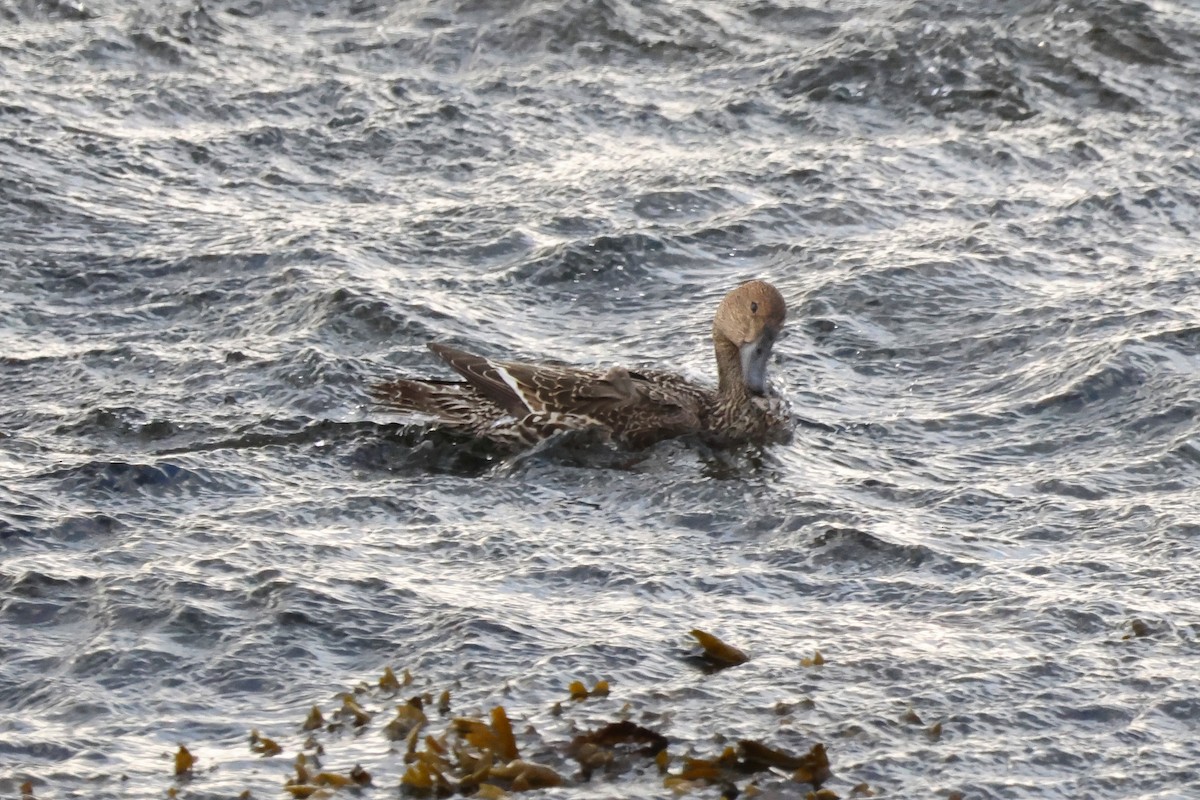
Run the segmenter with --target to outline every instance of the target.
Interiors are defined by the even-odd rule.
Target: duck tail
[[[374,384],[370,390],[371,396],[376,403],[393,411],[434,418],[440,424],[457,427],[471,427],[477,422],[479,401],[478,395],[467,383],[458,381],[416,380],[397,379]]]

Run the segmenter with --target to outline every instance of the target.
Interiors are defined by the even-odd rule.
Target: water
[[[415,677],[407,692],[452,690],[454,713],[483,714],[504,703],[526,754],[573,774],[562,748],[579,731],[627,715],[669,737],[671,754],[710,756],[742,736],[798,753],[825,742],[840,796],[864,781],[885,797],[1182,798],[1200,796],[1200,598],[1200,311],[1195,231],[1200,220],[1200,10],[1185,0],[1147,2],[615,2],[150,2],[0,0],[0,795],[31,779],[36,797],[160,797],[175,784],[169,756],[183,743],[200,759],[182,797],[280,796],[308,709],[392,667]],[[711,377],[708,324],[723,292],[752,275],[776,282],[792,306],[774,375],[802,418],[792,445],[722,455],[669,441],[632,460],[569,445],[509,461],[406,426],[368,405],[367,385],[381,376],[444,374],[424,346],[437,338],[485,352],[596,365],[649,363]],[[368,796],[393,796],[404,759],[379,732],[391,702],[370,692],[363,702],[381,715],[362,733],[320,734],[330,769],[362,764],[376,777]],[[541,793],[552,797],[669,796],[654,768],[644,767]],[[750,651],[749,664],[708,675],[684,659],[695,626]],[[612,695],[551,712],[575,680],[611,682]],[[279,740],[285,755],[260,760],[246,742],[251,728]],[[798,783],[760,775],[766,797],[796,797]]]

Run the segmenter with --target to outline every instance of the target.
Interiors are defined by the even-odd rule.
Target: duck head
[[[743,284],[728,293],[719,306],[714,319],[713,336],[718,363],[719,391],[725,393],[764,395],[767,388],[766,371],[773,345],[782,330],[786,315],[786,305],[782,296],[771,284],[757,279]]]

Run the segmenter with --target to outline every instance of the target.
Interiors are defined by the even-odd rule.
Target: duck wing
[[[602,373],[561,366],[496,361],[442,344],[430,343],[429,348],[467,380],[474,389],[513,416],[556,413],[604,419],[617,410],[644,403],[662,403],[665,398],[653,397],[652,387],[625,369],[617,367]]]

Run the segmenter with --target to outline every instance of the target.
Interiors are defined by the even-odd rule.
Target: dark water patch
[[[881,302],[890,291],[873,285],[867,292],[856,288],[828,290],[814,310],[830,302],[838,309],[833,315],[816,312],[823,322],[816,335],[824,355],[831,357],[827,366],[843,375],[848,368],[866,378],[888,376],[904,383],[904,391],[915,397],[940,396],[942,409],[950,410],[950,400],[961,402],[956,419],[936,417],[929,423],[951,428],[983,418],[969,399],[1011,391],[1018,395],[1023,387],[1013,381],[1012,370],[1023,363],[1041,364],[1031,356],[1053,341],[1053,326],[1015,325],[988,310],[981,295],[962,296],[953,289],[954,280],[912,278],[919,285],[911,287],[901,271],[894,278],[897,285],[890,294],[904,299],[897,304]],[[947,389],[920,376],[936,374],[956,377],[957,384]],[[938,320],[930,321],[920,309],[936,305],[943,309]],[[850,284],[874,283],[874,278],[863,277]],[[1029,383],[1042,383],[1041,376],[1030,374]],[[965,329],[976,331],[968,335],[960,332]]]
[[[849,37],[834,51],[821,54],[811,66],[783,70],[772,80],[772,88],[785,98],[803,96],[818,102],[875,103],[895,108],[903,114],[919,109],[941,115],[972,112],[1007,121],[1023,121],[1038,113],[1027,98],[1028,88],[1018,71],[1006,60],[981,61],[974,56],[979,52],[1003,52],[1004,38],[988,27],[949,26],[922,20],[907,27],[898,27],[891,36]]]
[[[53,504],[49,503],[37,493],[22,495],[14,489],[5,492],[0,498],[0,541],[10,540],[25,540],[32,543],[38,540],[44,528],[45,518],[52,513]]]
[[[570,1],[550,8],[534,3],[521,3],[519,7],[505,11],[494,23],[483,28],[480,42],[492,48],[499,48],[513,56],[540,53],[575,56],[587,62],[616,63],[645,60],[660,64],[671,64],[681,60],[692,61],[702,54],[721,52],[729,45],[728,33],[720,28],[712,18],[698,8],[644,8],[619,0],[601,0],[597,2]]]
[[[147,683],[172,678],[188,665],[186,660],[182,661],[177,653],[170,650],[161,650],[148,646],[136,646],[127,648],[113,649],[103,648],[87,653],[73,665],[75,673],[82,677],[88,677],[109,690],[135,689]]]
[[[1156,23],[1156,15],[1150,6],[1139,3],[1098,4],[1084,11],[1091,26],[1086,35],[1087,40],[1098,53],[1130,64],[1164,66],[1184,59],[1165,40]]]
[[[192,254],[178,258],[138,257],[98,255],[83,256],[82,262],[33,262],[26,266],[36,289],[49,295],[71,297],[93,304],[111,305],[131,313],[141,308],[159,306],[182,310],[219,305],[239,289],[256,288],[253,277],[281,263],[319,261],[325,254],[318,251],[303,249],[298,251],[269,253],[252,251]]]
[[[48,21],[86,21],[96,18],[97,14],[88,4],[74,0],[38,0],[34,2],[7,2],[1,7],[0,11],[14,23]]]
[[[1180,442],[1174,445],[1169,452],[1174,456],[1191,465],[1200,464],[1200,433],[1194,437],[1188,440]]]
[[[1085,411],[1095,414],[1094,405],[1108,403],[1124,395],[1141,393],[1149,378],[1148,373],[1135,365],[1105,364],[1090,371],[1066,390],[1043,398],[1025,407],[1023,413],[1033,415],[1048,413],[1077,413]]]
[[[495,467],[507,454],[491,445],[437,430],[425,430],[420,426],[393,424],[366,427],[367,434],[356,441],[346,455],[346,462],[355,468],[402,474],[444,473],[452,475],[478,476]]]
[[[637,233],[617,236],[600,236],[544,249],[505,274],[506,281],[516,285],[548,286],[553,287],[564,284],[607,285],[619,285],[648,276],[648,260],[661,260],[667,251],[667,245],[660,238],[647,234]]]
[[[396,311],[394,304],[371,294],[349,287],[340,287],[330,291],[319,303],[324,306],[323,313],[324,321],[318,327],[349,342],[389,340],[418,341],[433,339],[433,333],[425,320],[439,316],[428,309],[414,309],[407,313]]]
[[[160,30],[173,39],[186,45],[212,48],[221,44],[230,33],[229,26],[223,24],[218,14],[214,13],[204,4],[197,4],[179,12],[173,21],[169,20]]]
[[[548,563],[540,565],[528,565],[520,573],[522,577],[546,582],[552,585],[577,587],[592,586],[610,588],[625,586],[632,587],[638,585],[634,579],[625,574],[625,570],[602,564],[575,564],[569,565]]]
[[[714,187],[704,191],[669,191],[659,190],[645,193],[636,200],[633,207],[634,212],[643,218],[650,220],[684,220],[705,218],[722,209],[735,204],[736,200],[729,191],[718,187]]]
[[[1187,400],[1174,404],[1161,411],[1147,409],[1142,415],[1128,423],[1129,430],[1138,434],[1184,435],[1197,429],[1197,420],[1200,420],[1200,400]]]
[[[119,440],[127,446],[161,444],[181,436],[192,437],[203,435],[203,429],[190,431],[176,423],[165,419],[148,419],[144,412],[137,408],[117,406],[113,407],[97,407],[83,410],[72,420],[59,425],[55,430],[56,434]]]
[[[414,620],[395,612],[412,604],[404,602],[388,611],[373,602],[375,595],[340,583],[335,577],[328,580],[296,582],[284,579],[269,582],[257,588],[251,597],[270,615],[259,622],[261,640],[244,643],[240,648],[263,656],[283,648],[298,647],[311,650],[318,648],[329,653],[341,653],[349,642],[364,652],[382,652],[394,647],[413,631]],[[392,602],[403,601],[404,596],[388,591],[384,595]]]
[[[1194,720],[1200,711],[1200,702],[1193,698],[1181,698],[1158,702],[1153,710],[1157,712],[1182,721]]]
[[[1029,74],[1030,82],[1051,91],[1046,101],[1072,101],[1086,109],[1121,114],[1135,113],[1141,109],[1141,104],[1135,96],[1120,90],[1111,85],[1102,71],[1084,66],[1068,55],[1063,55],[1050,50],[1025,47],[1020,52],[1034,65]]]
[[[929,566],[939,558],[931,548],[917,545],[898,545],[863,531],[850,528],[828,528],[813,539],[811,545],[811,559],[814,564],[839,568],[852,572],[886,574]]]
[[[149,56],[169,66],[179,66],[183,64],[185,58],[184,51],[178,44],[191,44],[186,38],[180,40],[163,26],[152,32],[146,31],[136,31],[130,35],[129,40],[139,53]]]
[[[0,752],[5,754],[14,759],[20,758],[23,762],[28,759],[40,762],[64,762],[74,757],[82,745],[78,743],[64,743],[57,741],[51,742],[26,739],[22,741],[9,741],[4,738],[0,738]]]
[[[65,606],[57,600],[45,602],[31,602],[12,599],[6,602],[0,607],[9,622],[19,625],[36,625],[59,624],[79,618],[78,610]]]
[[[204,442],[178,450],[161,451],[158,455],[169,455],[230,449],[234,450],[289,446],[294,445],[311,445],[339,438],[345,433],[385,431],[387,427],[365,422],[341,423],[328,420],[314,420],[308,417],[270,418],[246,425],[242,431],[232,431],[240,435],[229,439]]]
[[[220,487],[225,490],[234,489],[235,484],[207,470],[192,470],[173,462],[137,463],[118,461],[93,461],[74,467],[50,471],[42,477],[57,480],[65,492],[93,492],[110,496],[158,495],[180,491],[193,494]]]
[[[697,246],[706,249],[745,249],[754,238],[752,234],[753,228],[744,222],[732,222],[718,225],[705,226],[695,229],[684,236],[679,237],[678,241],[681,246],[688,247],[693,247]]]
[[[1012,517],[1024,509],[1024,503],[1020,500],[993,490],[968,486],[941,498],[933,506],[939,514],[965,523],[979,523],[989,520],[994,520],[1004,515]]]
[[[48,599],[61,600],[90,591],[95,584],[95,579],[84,576],[78,576],[71,578],[64,578],[49,574],[33,571],[27,571],[19,574],[0,574],[0,584],[10,597],[30,600],[39,599]]]
[[[444,258],[467,263],[482,272],[489,272],[503,268],[532,256],[536,248],[536,242],[523,230],[503,230],[483,239],[454,236],[451,240],[435,243],[441,245],[438,249]],[[449,231],[440,223],[436,228],[440,236],[445,236]],[[586,233],[590,231],[575,231],[572,233]]]
[[[1165,344],[1171,349],[1186,357],[1200,357],[1200,326],[1195,327],[1181,327],[1154,333],[1146,338],[1150,341]]]
[[[522,475],[536,484],[539,472],[550,472],[564,469],[631,470],[637,469],[646,461],[653,458],[653,453],[645,451],[632,451],[616,446],[603,433],[596,431],[564,431],[551,437],[528,450],[516,453],[506,453],[497,475]]]
[[[49,716],[55,723],[67,725],[85,724],[103,719],[110,719],[115,716],[113,707],[109,704],[86,699],[77,699],[56,709]],[[94,749],[87,753],[85,757],[99,761],[104,761],[109,757],[102,752]]]
[[[1034,488],[1040,492],[1050,494],[1055,494],[1085,500],[1100,500],[1107,496],[1108,492],[1098,487],[1089,486],[1077,481],[1053,479],[1035,482]]]
[[[769,0],[757,0],[744,5],[744,11],[766,30],[783,32],[808,38],[820,39],[835,34],[845,18],[835,11],[815,7],[776,3]]]

